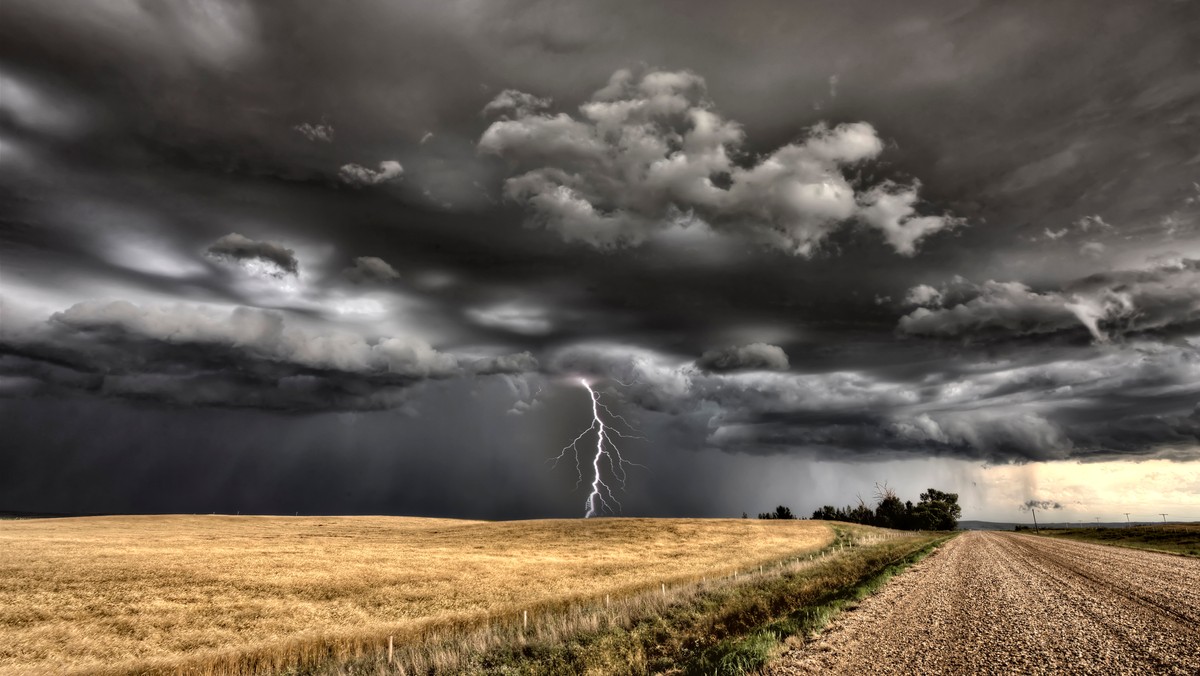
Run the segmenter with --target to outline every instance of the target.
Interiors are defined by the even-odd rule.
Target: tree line
[[[961,515],[961,508],[958,504],[958,494],[945,492],[932,488],[921,493],[919,501],[915,504],[911,501],[902,501],[886,483],[876,485],[874,508],[870,506],[860,497],[856,506],[835,507],[831,505],[825,505],[813,512],[811,519],[848,522],[902,530],[954,530]],[[797,519],[789,507],[780,505],[773,511],[758,514],[759,519]]]

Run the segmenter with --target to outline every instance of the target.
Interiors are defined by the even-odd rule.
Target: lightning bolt
[[[615,439],[639,439],[644,438],[632,433],[637,431],[625,418],[615,413],[601,400],[600,395],[586,378],[580,378],[578,382],[588,391],[591,400],[592,420],[590,426],[584,430],[553,459],[555,467],[570,451],[575,457],[578,478],[576,487],[583,483],[583,473],[580,461],[581,444],[591,433],[595,432],[596,442],[592,458],[592,473],[591,490],[585,502],[585,518],[595,517],[602,512],[615,513],[613,505],[619,510],[621,505],[612,488],[604,479],[606,466],[611,479],[624,491],[627,478],[626,467],[643,467],[624,458]],[[611,421],[620,422],[630,433],[623,432],[614,424],[605,422],[606,417]]]

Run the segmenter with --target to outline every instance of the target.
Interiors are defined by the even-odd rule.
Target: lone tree
[[[958,494],[944,492],[931,488],[920,494],[920,502],[912,509],[913,527],[917,529],[928,530],[952,530],[956,528],[958,519],[961,515],[961,508],[958,504]]]
[[[786,506],[781,505],[776,507],[773,512],[765,512],[758,515],[758,519],[794,519],[796,518],[790,508]]]

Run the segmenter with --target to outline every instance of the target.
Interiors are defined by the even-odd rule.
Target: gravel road
[[[1010,533],[970,532],[956,537],[924,561],[890,582],[882,591],[836,619],[819,638],[786,653],[765,671],[770,675],[827,674],[1200,674],[1200,559]]]

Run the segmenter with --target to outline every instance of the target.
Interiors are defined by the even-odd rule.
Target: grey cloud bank
[[[1038,292],[1019,282],[998,282],[990,280],[978,286],[959,278],[941,290],[924,285],[911,288],[906,298],[908,304],[930,306],[918,308],[900,319],[899,330],[916,335],[945,336],[975,335],[983,337],[1003,333],[1009,336],[1061,332],[1080,327],[1086,328],[1096,341],[1107,342],[1113,335],[1126,336],[1149,332],[1192,333],[1200,316],[1200,260],[1183,259],[1168,265],[1153,266],[1140,270],[1114,270],[1071,282],[1062,289]]]

